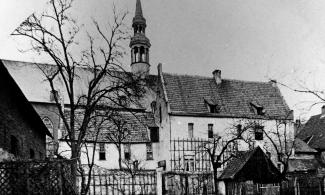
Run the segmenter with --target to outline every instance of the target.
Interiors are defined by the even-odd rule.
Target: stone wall
[[[16,151],[16,156],[20,158],[26,159],[32,157],[37,159],[45,157],[45,132],[42,132],[42,130],[37,128],[30,120],[28,113],[24,112],[24,110],[20,108],[21,102],[17,102],[16,97],[17,94],[14,94],[8,87],[0,86],[0,148],[7,151],[12,153],[13,149],[13,139],[15,139]],[[6,83],[1,82],[5,86]]]

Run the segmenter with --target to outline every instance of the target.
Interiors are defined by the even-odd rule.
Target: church
[[[127,119],[126,123],[131,130],[129,135],[121,144],[118,149],[110,139],[99,137],[98,146],[94,155],[95,165],[108,169],[119,169],[119,157],[124,161],[138,161],[143,169],[155,169],[160,166],[169,171],[211,171],[211,165],[208,156],[201,150],[204,143],[215,138],[221,138],[226,139],[233,127],[239,128],[247,121],[253,121],[259,124],[246,133],[251,141],[250,143],[240,142],[236,143],[236,150],[243,151],[258,147],[262,148],[266,153],[270,153],[270,158],[280,170],[282,165],[277,163],[274,151],[268,142],[264,132],[277,127],[279,121],[286,121],[289,136],[293,138],[293,116],[292,112],[286,103],[279,89],[274,82],[243,81],[223,78],[221,69],[211,70],[211,76],[183,75],[164,72],[162,64],[157,65],[158,75],[149,74],[153,66],[150,63],[150,50],[151,44],[146,32],[147,25],[141,5],[141,1],[137,0],[135,14],[132,21],[133,35],[130,40],[131,61],[130,65],[131,73],[146,78],[146,95],[139,101],[140,105],[134,114],[121,111],[121,115]],[[0,61],[6,67],[42,119],[54,138],[48,137],[47,144],[47,155],[51,157],[56,151],[63,156],[69,156],[68,146],[64,138],[65,132],[53,99],[55,95],[62,94],[64,100],[64,90],[52,92],[38,67],[49,65],[7,60]],[[87,164],[87,158],[83,157],[82,162]],[[89,142],[89,147],[93,143]]]

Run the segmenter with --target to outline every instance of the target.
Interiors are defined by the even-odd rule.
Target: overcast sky
[[[324,89],[325,81],[325,0],[248,0],[244,1],[240,0],[142,0],[142,4],[144,15],[147,20],[147,28],[146,33],[152,44],[150,53],[151,67],[151,73],[156,73],[156,66],[160,61],[163,65],[163,71],[181,74],[190,74],[210,76],[215,69],[222,69],[222,77],[232,79],[266,81],[270,78],[286,83],[292,87],[298,83],[305,83],[309,88]],[[20,53],[18,49],[22,43],[18,40],[10,38],[9,34],[26,18],[32,13],[42,11],[46,5],[44,0],[0,0],[0,40],[1,44],[0,51],[0,58],[17,60],[36,61],[35,55]],[[112,0],[75,0],[74,10],[75,16],[80,24],[90,25],[91,16],[104,24],[110,15]],[[310,113],[301,109],[308,105],[296,104],[305,101],[313,101],[309,97],[293,93],[286,89],[282,88],[282,92],[290,107],[295,110],[297,116],[307,117],[312,114],[319,114],[321,105],[315,107]],[[131,27],[131,19],[134,13],[135,5],[135,0],[120,0],[116,2],[118,9],[130,11],[128,22]],[[124,62],[129,65],[129,55]]]

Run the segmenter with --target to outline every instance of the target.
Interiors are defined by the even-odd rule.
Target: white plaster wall
[[[188,131],[188,123],[194,123],[193,137],[196,138],[208,139],[208,124],[213,124],[213,133],[218,135],[227,141],[227,137],[230,136],[230,132],[234,131],[233,127],[238,124],[244,124],[248,119],[221,118],[205,117],[178,116],[177,116],[169,116],[170,120],[171,138],[176,139],[181,138],[179,139],[189,138]],[[262,141],[255,140],[254,143],[255,146],[259,145],[263,149],[267,149],[267,151],[271,152],[271,157],[272,161],[276,164],[276,152],[272,146],[270,141],[264,134]],[[259,124],[263,125],[266,132],[275,131],[276,129],[276,120],[258,120]],[[289,122],[287,129],[287,138],[293,141],[294,131],[293,123]],[[248,146],[249,145],[242,141],[239,144],[239,150],[243,151],[248,150]],[[254,138],[254,132],[247,132],[246,136],[251,136]],[[278,143],[278,138],[271,133],[268,134],[274,136],[273,140]],[[281,127],[278,131],[283,132],[285,128]],[[166,147],[162,149],[167,153],[169,152]],[[283,141],[284,136],[281,136],[281,140]],[[165,137],[162,139],[170,139]]]
[[[140,144],[131,144],[131,160],[138,160],[140,163],[140,167],[144,169],[155,169],[157,166],[157,144],[153,142],[153,155],[154,159],[152,160],[146,160],[146,146],[145,142]],[[119,168],[118,159],[118,151],[115,145],[110,143],[106,143],[105,145],[106,153],[106,160],[99,160],[99,145],[97,144],[96,146],[94,158],[94,164],[109,169],[117,169]],[[70,149],[66,142],[62,142],[60,143],[59,152],[60,154],[68,158],[70,157]],[[88,164],[87,156],[86,147],[83,147],[82,150],[81,158],[81,162],[84,164]],[[92,154],[93,148],[93,144],[88,144],[87,147],[89,152],[88,153],[91,159],[93,152]],[[121,154],[122,158],[122,162],[124,159],[124,147],[122,146]]]

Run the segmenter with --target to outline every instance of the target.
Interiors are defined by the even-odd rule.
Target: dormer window
[[[264,108],[264,107],[255,102],[251,102],[250,104],[253,109],[255,113],[255,114],[263,116],[263,114],[264,116],[266,112]]]
[[[208,111],[211,113],[219,113],[220,109],[220,108],[216,102],[215,104],[215,101],[211,99],[207,98],[204,99],[206,106],[207,104]]]
[[[156,101],[152,101],[151,104],[150,103],[152,113],[155,113],[156,107]]]

